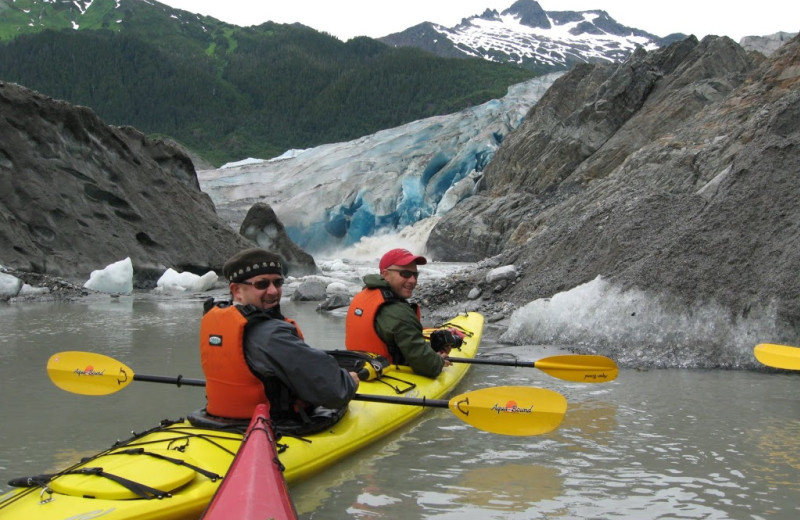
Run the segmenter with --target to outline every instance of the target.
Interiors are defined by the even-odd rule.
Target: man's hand
[[[446,351],[448,355],[452,348],[459,348],[463,342],[462,336],[454,329],[440,329],[431,333],[430,338],[430,342],[431,346],[435,351],[440,353]]]
[[[358,370],[357,375],[360,380],[365,381],[370,381],[375,379],[379,377],[382,373],[383,367],[376,361],[375,363],[368,361],[364,363],[362,368]]]

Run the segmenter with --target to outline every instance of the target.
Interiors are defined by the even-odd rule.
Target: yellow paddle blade
[[[754,354],[757,360],[765,365],[777,368],[792,370],[800,370],[800,348],[790,346],[771,344],[759,344],[754,349]]]
[[[596,355],[559,355],[542,359],[535,362],[535,367],[552,376],[563,380],[586,383],[600,383],[612,381],[618,377],[618,368],[615,362],[608,357]]]
[[[73,351],[58,352],[49,358],[47,365],[47,371],[51,380],[57,387],[69,392],[87,395],[106,395],[119,391],[134,380],[134,372],[124,364],[110,357],[101,354]]]
[[[452,413],[461,420],[481,430],[515,436],[528,436],[544,434],[557,428],[564,418],[567,406],[567,400],[559,393],[541,388],[506,386],[504,387],[490,387],[461,394],[450,399],[449,406]]]

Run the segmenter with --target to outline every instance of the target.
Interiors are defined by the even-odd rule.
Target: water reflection
[[[340,506],[346,509],[350,518],[393,518],[390,512],[396,504],[408,503],[406,498],[396,493],[395,479],[400,476],[389,469],[395,467],[396,459],[403,460],[408,456],[409,443],[414,444],[426,435],[417,433],[425,428],[429,421],[435,420],[435,411],[431,411],[404,427],[359,452],[357,456],[347,458],[308,480],[292,487],[292,491],[298,513],[313,518],[341,518]],[[346,504],[339,505],[340,500],[347,500]],[[333,508],[329,507],[332,502],[338,504]],[[334,511],[340,511],[336,514],[330,514]]]
[[[458,481],[461,497],[460,502],[491,509],[512,512],[521,512],[541,501],[552,500],[563,494],[564,480],[556,469],[539,465],[524,465],[516,463],[507,463],[498,465],[472,469],[465,472]]]
[[[752,432],[754,446],[758,448],[763,460],[763,464],[756,467],[755,472],[758,476],[775,489],[782,488],[800,492],[800,480],[797,476],[800,472],[800,420],[794,419],[771,419]]]

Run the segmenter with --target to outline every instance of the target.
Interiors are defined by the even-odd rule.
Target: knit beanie
[[[261,274],[283,274],[283,268],[280,256],[260,248],[251,248],[239,252],[232,256],[223,266],[223,276],[230,282],[240,282]]]

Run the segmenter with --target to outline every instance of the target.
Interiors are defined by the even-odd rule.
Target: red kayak
[[[275,438],[269,422],[269,409],[267,405],[261,404],[256,407],[240,448],[228,472],[203,515],[201,520],[227,520],[232,519],[249,520],[254,519],[297,520],[297,513],[289,494],[275,446]]]

